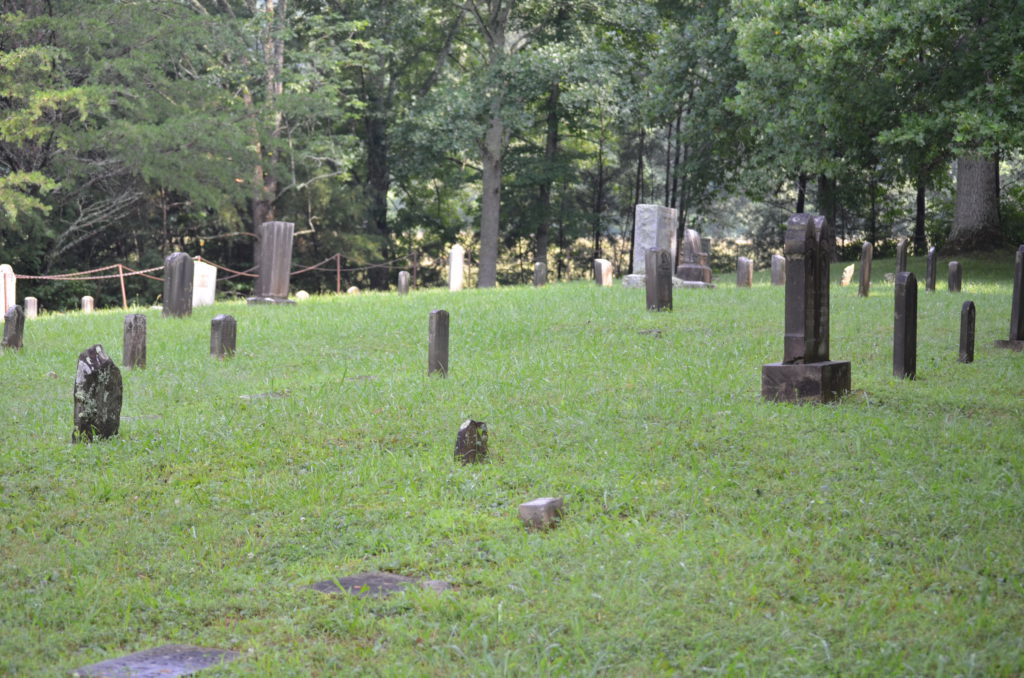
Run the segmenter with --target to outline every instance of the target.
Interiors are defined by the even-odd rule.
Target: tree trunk
[[[558,151],[559,143],[559,121],[558,108],[560,96],[560,84],[556,81],[550,87],[546,104],[547,108],[547,127],[545,151],[545,169],[542,180],[538,188],[538,216],[539,220],[536,239],[535,262],[547,263],[551,213],[551,206],[550,201],[552,181],[552,171]]]
[[[604,136],[603,119],[602,126],[599,138],[598,151],[598,172],[594,203],[594,215],[593,213],[594,224],[593,229],[594,242],[593,259],[601,258],[601,235],[602,215],[604,208],[605,197],[604,154]]]
[[[390,185],[389,150],[386,91],[382,77],[373,79],[367,89],[368,106],[364,119],[367,160],[366,206],[367,221],[381,240],[381,256],[383,260],[390,260],[390,235],[387,204]],[[371,286],[375,289],[387,289],[389,269],[385,268],[374,268],[369,271]]]
[[[974,154],[968,154],[957,158],[954,222],[945,250],[949,252],[959,252],[992,248],[1000,243],[998,162],[995,158]]]
[[[504,124],[500,113],[501,101],[496,98],[491,104],[492,116],[486,132],[482,149],[482,187],[480,241],[478,288],[487,288],[496,286],[496,271],[498,252],[502,172],[502,156],[504,141]]]
[[[642,200],[643,185],[644,153],[645,129],[641,128],[640,133],[635,185],[635,191],[633,205],[632,224],[630,238],[630,249],[629,272],[634,270],[633,252],[634,248],[636,221],[636,206]]]
[[[796,213],[803,213],[805,208],[805,202],[807,179],[806,173],[801,172],[798,177],[798,193],[796,207]]]
[[[927,242],[925,230],[926,190],[925,183],[923,178],[919,178],[917,184],[916,193],[915,225],[913,238],[915,254],[920,255],[926,254],[927,250]]]

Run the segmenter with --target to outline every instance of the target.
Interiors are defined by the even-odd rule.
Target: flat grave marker
[[[171,644],[138,652],[122,657],[99,662],[75,669],[71,676],[102,678],[170,678],[189,675],[206,668],[236,660],[240,655],[237,651]]]
[[[329,594],[345,593],[364,598],[374,597],[383,598],[402,591],[408,587],[414,585],[439,592],[452,589],[451,583],[439,580],[419,580],[413,577],[384,572],[371,572],[366,573],[329,579],[314,583],[306,588]]]

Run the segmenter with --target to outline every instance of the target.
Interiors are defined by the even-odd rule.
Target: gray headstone
[[[556,526],[562,515],[563,503],[562,498],[554,498],[548,497],[535,499],[519,505],[518,510],[519,516],[526,528],[541,530]]]
[[[855,264],[850,264],[843,269],[843,271],[840,282],[840,287],[846,287],[850,285],[852,281],[855,270]]]
[[[958,361],[962,363],[970,363],[974,361],[976,310],[973,301],[967,301],[962,305],[959,347],[959,354]]]
[[[288,299],[289,292],[294,232],[294,224],[290,222],[271,221],[260,224],[257,228],[257,236],[259,243],[256,265],[258,276],[255,281],[253,296],[247,299],[249,304],[271,303],[295,303]]]
[[[451,247],[449,255],[449,291],[459,291],[463,289],[464,283],[464,260],[465,250],[461,245],[456,244]]]
[[[81,297],[81,309],[83,313],[92,313],[94,310],[94,298],[89,295]]]
[[[36,318],[38,315],[38,299],[34,297],[24,297],[24,309],[27,318]]]
[[[1024,245],[1021,245],[1016,252],[1015,259],[1014,280],[1011,307],[1011,314],[1009,339],[1005,341],[999,340],[994,343],[996,347],[1012,349],[1018,351],[1024,350]]]
[[[897,247],[897,252],[896,273],[907,271],[907,254],[909,241],[905,237],[899,240]]]
[[[73,676],[112,678],[172,678],[189,675],[202,669],[231,661],[239,657],[239,653],[227,650],[180,645],[165,645],[159,647],[135,653],[119,658],[104,661],[75,669]]]
[[[677,276],[683,281],[709,283],[711,282],[711,270],[707,264],[708,256],[707,252],[703,247],[703,241],[694,229],[684,229],[682,244],[681,262],[676,271]]]
[[[673,263],[676,258],[676,240],[678,213],[676,209],[652,204],[636,204],[635,209],[635,227],[632,252],[632,272],[623,279],[623,285],[630,287],[643,287],[646,263],[646,251],[653,249],[663,249],[669,251]]]
[[[123,330],[123,348],[122,363],[125,368],[145,368],[147,355],[147,325],[146,316],[141,314],[130,314],[124,317]]]
[[[533,282],[533,286],[538,287],[545,285],[547,280],[548,270],[546,262],[534,262]]]
[[[101,345],[94,345],[79,355],[74,390],[74,420],[75,428],[71,439],[76,442],[82,440],[92,441],[94,437],[107,438],[115,435],[119,432],[120,415],[122,403],[122,381],[120,370],[107,355]]]
[[[13,305],[9,307],[4,315],[4,320],[3,337],[0,341],[0,348],[18,350],[23,347],[23,340],[25,320],[25,314],[20,305]]]
[[[895,289],[894,327],[893,342],[893,374],[898,378],[914,379],[916,375],[917,329],[917,282],[913,273],[904,271],[896,274]]]
[[[873,245],[869,242],[864,242],[862,246],[860,275],[858,295],[862,297],[868,297],[870,293],[871,281],[871,271],[873,255]]]
[[[937,257],[936,247],[930,247],[927,252],[926,265],[926,272],[925,291],[935,291],[936,287]]]
[[[786,281],[786,274],[785,257],[778,254],[773,254],[771,260],[771,284],[777,286],[785,285]]]
[[[398,275],[398,293],[401,295],[409,294],[411,274],[407,271],[400,271]]]
[[[746,257],[739,257],[737,260],[737,286],[742,287],[752,287],[753,271],[753,264],[752,260]]]
[[[211,319],[211,328],[210,355],[220,359],[226,358],[234,355],[236,348],[237,321],[232,315],[220,314]]]
[[[15,274],[11,265],[3,263],[0,267],[0,312],[6,313],[7,309],[16,304],[16,289],[17,279]]]
[[[487,458],[488,448],[488,435],[486,423],[467,419],[459,428],[455,449],[455,460],[465,464],[480,462]]]
[[[194,262],[188,254],[183,252],[176,252],[167,256],[164,261],[163,307],[162,313],[163,317],[181,317],[190,316],[192,312]]]
[[[359,597],[385,597],[402,590],[413,584],[417,584],[421,587],[439,592],[451,589],[451,584],[438,580],[432,580],[420,581],[412,577],[382,572],[367,573],[329,579],[312,584],[308,588],[327,594],[346,593]]]
[[[596,285],[603,287],[610,287],[613,283],[613,272],[611,262],[605,259],[598,258],[594,260],[594,274]]]
[[[447,376],[449,365],[449,313],[444,310],[434,310],[429,313],[428,336],[428,375],[438,372],[443,376]]]
[[[950,292],[958,293],[961,292],[962,282],[962,267],[960,263],[956,261],[950,261],[948,268],[948,288]]]
[[[192,308],[211,305],[215,304],[216,293],[217,271],[216,267],[202,261],[193,261],[193,267],[192,298]]]
[[[648,310],[657,311],[672,311],[673,284],[672,277],[672,260],[668,250],[660,249],[651,249],[646,252],[647,260],[646,265],[646,303]]]

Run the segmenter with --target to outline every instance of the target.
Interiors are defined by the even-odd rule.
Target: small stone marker
[[[288,299],[289,292],[294,232],[294,224],[290,222],[272,221],[260,224],[256,229],[258,242],[256,262],[258,276],[255,280],[252,297],[247,298],[248,304],[294,304],[293,300]]]
[[[914,379],[916,375],[917,327],[917,282],[913,273],[904,271],[896,274],[895,289],[894,329],[893,342],[893,375],[898,378]]]
[[[897,245],[897,251],[896,255],[897,259],[897,264],[896,273],[907,271],[907,256],[908,244],[909,242],[907,238],[901,238]]]
[[[840,282],[840,287],[846,287],[850,285],[852,281],[854,275],[855,269],[855,264],[851,264],[845,267],[844,267]]]
[[[122,363],[125,368],[145,368],[147,355],[147,325],[146,316],[141,314],[130,314],[124,317],[123,330],[123,346]]]
[[[672,260],[668,249],[648,249],[645,255],[647,259],[645,268],[646,272],[645,284],[646,288],[646,304],[648,310],[657,311],[672,311],[673,286],[672,275]]]
[[[240,656],[238,652],[220,649],[181,645],[166,645],[142,651],[119,658],[104,661],[75,669],[72,676],[112,678],[170,678],[189,675],[205,668],[232,661]]]
[[[81,309],[83,313],[92,313],[94,310],[94,297],[87,295],[81,298]]]
[[[702,283],[710,285],[713,273],[707,263],[708,259],[707,248],[697,232],[692,229],[684,229],[682,245],[682,261],[677,269],[676,274],[681,280],[691,284]]]
[[[38,315],[38,299],[34,297],[24,297],[24,310],[27,318],[36,318]]]
[[[25,318],[25,313],[20,305],[13,305],[9,307],[4,315],[4,320],[3,337],[0,341],[0,347],[7,349],[20,350],[23,346],[23,341]]]
[[[773,254],[771,260],[771,284],[775,286],[784,286],[786,282],[786,276],[785,257],[778,254]]]
[[[544,530],[556,526],[562,515],[563,503],[562,498],[553,498],[549,497],[535,499],[519,505],[518,509],[519,517],[528,529]]]
[[[935,247],[929,247],[926,260],[926,270],[925,291],[929,291],[934,292],[936,288],[937,255]]]
[[[449,255],[449,291],[462,291],[464,284],[464,260],[465,250],[461,245],[456,244],[451,247]]]
[[[233,315],[219,314],[212,319],[211,328],[210,355],[220,359],[234,355],[236,348],[237,323]]]
[[[962,363],[972,363],[974,359],[975,338],[976,310],[973,301],[967,301],[962,305],[959,347],[959,354],[958,361]]]
[[[15,274],[11,265],[3,263],[0,267],[0,307],[0,312],[6,313],[8,309],[16,304],[16,289],[17,279]]]
[[[120,371],[116,365],[107,355],[102,346],[97,344],[82,352],[79,357],[74,388],[74,419],[75,429],[72,435],[72,441],[77,442],[81,440],[92,441],[94,437],[107,438],[115,435],[119,432],[120,415],[122,403],[122,381]]]
[[[950,292],[957,293],[961,292],[962,282],[962,268],[960,263],[956,261],[950,261],[948,269],[948,288]]]
[[[546,262],[534,262],[533,283],[533,287],[539,287],[545,285],[547,280],[548,270]]]
[[[871,281],[871,270],[873,255],[873,245],[869,242],[864,242],[862,246],[862,250],[860,262],[861,266],[858,295],[862,297],[868,297],[870,293]]]
[[[405,295],[409,293],[410,285],[410,273],[407,271],[400,271],[398,275],[398,293],[401,295]]]
[[[176,252],[167,256],[164,261],[163,308],[162,313],[163,317],[181,317],[190,316],[192,312],[194,265],[192,258],[185,252]]]
[[[192,297],[192,308],[215,304],[216,291],[217,271],[216,267],[202,261],[193,261],[193,268]]]
[[[752,287],[753,269],[753,261],[746,257],[739,257],[737,261],[737,287]]]
[[[449,365],[449,313],[444,310],[434,310],[429,313],[428,336],[428,375],[438,372],[443,376],[447,376]]]
[[[488,456],[488,435],[486,423],[469,419],[463,422],[459,429],[455,449],[455,460],[465,464],[481,462]]]
[[[1011,316],[1009,337],[1007,341],[997,340],[995,346],[1001,348],[1007,348],[1017,351],[1024,351],[1024,244],[1018,248],[1015,257],[1014,284],[1011,305]]]
[[[306,588],[328,594],[347,593],[360,597],[385,597],[400,591],[413,584],[439,592],[451,589],[451,584],[447,582],[438,580],[430,580],[420,581],[412,577],[383,572],[372,572],[363,574],[335,578],[314,583]]]
[[[348,288],[347,287],[346,294],[350,294],[357,295],[360,293],[360,288],[356,287],[358,286],[353,285]]]
[[[599,258],[594,260],[594,274],[596,285],[603,287],[610,287],[613,283],[613,274],[612,265],[609,260]]]
[[[627,287],[645,287],[646,261],[646,251],[653,249],[664,249],[670,252],[670,261],[674,262],[677,247],[676,236],[678,225],[678,211],[674,208],[653,204],[636,204],[635,209],[635,224],[632,254],[632,272],[623,279],[623,285]]]
[[[309,299],[311,295],[307,291],[303,290],[299,290],[295,295],[295,299],[298,301],[303,301]]]

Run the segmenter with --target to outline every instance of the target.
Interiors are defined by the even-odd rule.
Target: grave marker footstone
[[[546,283],[548,273],[547,264],[543,262],[535,262],[534,265],[533,282],[533,286],[538,287],[545,285]]]
[[[24,297],[24,309],[27,318],[36,318],[38,315],[38,299],[34,297]]]
[[[188,254],[183,252],[175,252],[166,257],[164,263],[163,308],[162,313],[163,317],[181,317],[190,316],[192,311],[194,267],[194,262]]]
[[[950,292],[957,293],[961,291],[962,283],[962,268],[960,263],[956,261],[949,262],[948,275],[948,288]]]
[[[329,594],[346,593],[359,597],[385,597],[401,591],[413,584],[439,592],[451,589],[451,583],[439,580],[429,580],[421,581],[411,577],[383,572],[372,572],[361,574],[334,578],[314,583],[306,588]]]
[[[907,263],[908,239],[902,237],[897,244],[897,252],[896,273],[907,271]]]
[[[443,376],[447,376],[449,365],[449,313],[444,310],[432,310],[429,315],[428,336],[428,375],[438,372]]]
[[[123,348],[122,363],[126,369],[135,368],[145,368],[147,356],[147,325],[146,316],[141,314],[130,314],[124,317],[123,330]]]
[[[959,347],[959,354],[958,361],[962,363],[972,363],[974,359],[976,315],[976,310],[973,301],[967,301],[962,305]]]
[[[771,260],[771,284],[774,286],[784,286],[786,282],[786,278],[785,257],[778,254],[773,254]]]
[[[737,287],[752,287],[753,269],[753,264],[752,260],[746,257],[739,257],[737,261]]]
[[[862,297],[868,297],[870,293],[871,279],[871,270],[873,255],[873,245],[869,242],[864,242],[862,246],[862,251],[860,260],[861,268],[858,295]]]
[[[451,247],[449,255],[449,287],[450,291],[459,291],[463,289],[464,283],[464,258],[465,250],[461,245],[456,244]]]
[[[519,505],[518,514],[525,527],[535,530],[543,530],[556,526],[562,515],[563,499],[548,497],[535,499]]]
[[[211,328],[210,355],[219,359],[223,359],[234,355],[236,348],[237,322],[233,315],[219,314],[212,319]]]
[[[707,264],[708,257],[707,252],[703,247],[703,242],[697,232],[692,229],[684,229],[682,244],[681,264],[677,268],[676,275],[683,281],[690,283],[699,283],[710,284],[712,273]]]
[[[215,304],[216,291],[217,273],[216,267],[205,262],[201,261],[193,261],[193,268],[192,297],[192,304],[193,308]]]
[[[613,274],[611,261],[599,258],[594,260],[594,274],[596,285],[603,287],[610,287],[613,283]]]
[[[290,222],[272,221],[260,224],[257,228],[258,244],[256,262],[257,277],[254,284],[253,296],[246,299],[248,304],[294,304],[293,300],[288,299],[289,292],[294,232],[294,224]]]
[[[896,274],[895,287],[894,329],[893,340],[893,375],[898,378],[914,379],[916,375],[917,325],[917,282],[913,273],[904,271]]]
[[[0,347],[5,349],[20,350],[23,346],[23,339],[25,319],[25,314],[21,306],[16,304],[9,307],[4,315],[4,320],[3,337],[0,341]]]
[[[72,435],[72,442],[84,440],[91,442],[94,437],[107,438],[115,435],[119,432],[120,414],[122,403],[122,378],[118,368],[105,352],[102,346],[97,344],[79,354],[74,390],[74,419],[75,429]]]
[[[855,264],[850,264],[843,269],[843,271],[840,282],[840,287],[846,287],[850,285],[855,271]]]
[[[645,278],[646,290],[646,303],[648,310],[657,311],[671,311],[673,290],[672,275],[672,259],[668,250],[660,249],[651,249],[646,252],[647,259],[645,269],[647,273]]]
[[[926,260],[926,272],[925,291],[935,291],[936,285],[937,257],[936,247],[929,247]]]
[[[309,299],[311,295],[307,291],[303,290],[299,290],[295,295],[296,301],[303,301]]]
[[[486,423],[469,419],[463,422],[459,429],[455,449],[455,460],[465,464],[481,462],[488,456],[488,433]]]
[[[1017,351],[1024,350],[1024,245],[1021,245],[1016,252],[1015,259],[1014,279],[1011,308],[1010,331],[1008,341],[996,340],[995,346],[1001,348],[1007,348]]]
[[[676,260],[676,237],[678,218],[677,209],[651,204],[636,204],[635,209],[635,224],[633,244],[632,272],[623,279],[623,284],[628,287],[645,287],[646,253],[652,249],[662,249],[668,251],[672,262]]]
[[[240,656],[238,652],[220,649],[181,645],[165,645],[159,647],[134,653],[123,657],[104,661],[75,669],[73,676],[100,678],[172,678],[189,675],[206,668],[232,661]]]
[[[81,309],[83,313],[92,313],[94,310],[94,297],[87,295],[81,298]]]
[[[17,279],[15,274],[11,265],[3,263],[0,267],[0,312],[6,313],[7,309],[16,304],[16,287]]]
[[[409,293],[410,283],[410,273],[407,271],[400,271],[398,275],[398,281],[397,290],[400,295],[405,295]]]

